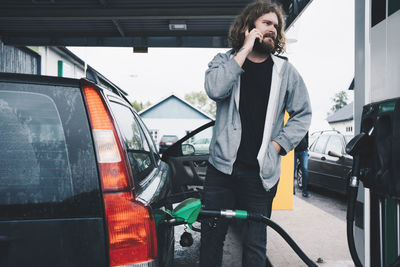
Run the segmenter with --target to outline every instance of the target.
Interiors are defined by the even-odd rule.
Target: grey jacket
[[[280,175],[280,157],[293,149],[301,140],[307,132],[311,122],[311,105],[306,87],[301,77],[294,67],[287,61],[271,54],[274,63],[273,67],[270,93],[262,142],[257,158],[260,168],[260,175],[264,188],[268,191],[278,182]],[[209,97],[215,101],[217,106],[216,121],[210,147],[210,156],[209,161],[215,168],[224,173],[231,174],[241,139],[241,124],[239,111],[240,77],[244,71],[233,58],[235,52],[231,50],[226,53],[217,54],[209,64],[205,76],[205,89]],[[273,139],[283,148],[279,156],[271,142]],[[284,118],[285,110],[290,114],[288,122],[284,126]]]

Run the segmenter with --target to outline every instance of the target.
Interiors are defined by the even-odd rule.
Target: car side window
[[[210,127],[206,129],[192,136],[192,137],[182,144],[182,151],[183,155],[208,155],[209,153],[209,149],[213,131],[213,127]]]
[[[336,136],[331,136],[327,144],[326,149],[326,154],[330,151],[334,152],[338,154],[343,154],[343,145],[341,140],[340,137]]]
[[[152,159],[151,152],[149,145],[146,139],[143,131],[136,120],[133,113],[130,108],[124,105],[115,102],[111,102],[111,108],[115,117],[120,130],[122,134],[127,151],[129,162],[130,163],[134,181],[134,185],[138,187],[140,182],[145,179],[154,168],[155,167],[154,163]]]
[[[323,154],[324,153],[324,149],[327,141],[329,137],[329,135],[321,135],[316,141],[312,151],[314,152]]]
[[[151,149],[153,155],[156,160],[160,159],[160,157],[158,153],[153,139],[149,131],[146,126],[141,119],[136,113],[135,116],[135,117],[139,123],[145,135]]]

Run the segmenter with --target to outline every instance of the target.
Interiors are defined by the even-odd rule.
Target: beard
[[[269,54],[273,51],[275,47],[275,43],[276,39],[274,38],[271,40],[267,40],[260,43],[258,39],[255,41],[253,49],[256,53],[261,54]]]

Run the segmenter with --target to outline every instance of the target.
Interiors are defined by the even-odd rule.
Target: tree
[[[186,94],[185,93],[184,99],[191,104],[202,111],[214,117],[215,119],[216,113],[216,104],[213,100],[209,99],[205,92],[201,91],[197,92],[193,92]]]
[[[332,98],[330,99],[332,100],[334,104],[331,108],[330,110],[334,113],[335,112],[347,105],[348,97],[346,91],[343,91],[343,90],[339,92],[335,94],[336,95]]]
[[[139,102],[135,100],[136,101],[131,102],[132,106],[134,107],[137,112],[139,112],[144,109],[150,106],[151,106],[151,104],[148,100],[147,102],[143,104],[142,102]]]

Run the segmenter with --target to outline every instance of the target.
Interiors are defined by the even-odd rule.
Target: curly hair
[[[229,33],[229,40],[233,49],[237,52],[242,46],[244,42],[245,34],[246,29],[253,25],[256,20],[263,15],[272,12],[276,14],[278,19],[277,37],[274,48],[272,53],[282,54],[285,50],[286,41],[284,32],[285,24],[282,8],[276,4],[268,1],[256,1],[256,2],[249,4],[236,19],[230,28]]]

